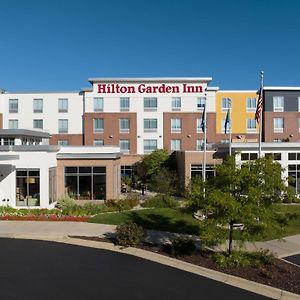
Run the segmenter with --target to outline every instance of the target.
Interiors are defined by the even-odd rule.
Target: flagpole
[[[232,103],[230,99],[229,115],[229,156],[233,155],[232,154],[231,140],[232,136],[231,115]]]
[[[207,100],[206,93],[205,94],[205,105],[203,113],[204,113],[203,119],[204,123],[203,125],[204,131],[204,135],[203,152],[203,162],[202,175],[202,179],[204,183],[206,180],[206,143],[207,133],[206,118],[207,114],[206,113],[206,104]]]
[[[259,122],[259,153],[258,157],[261,158],[261,154],[262,132],[262,122],[263,106],[263,102],[262,102],[261,113],[260,111]],[[261,97],[261,101],[264,101],[263,100],[263,94],[264,78],[264,72],[262,71],[260,72],[261,76],[260,75],[261,82],[260,93],[259,97]]]

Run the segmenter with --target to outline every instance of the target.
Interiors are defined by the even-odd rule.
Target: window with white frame
[[[202,133],[203,131],[203,119],[201,118],[197,118],[197,131],[198,133]]]
[[[157,98],[155,97],[145,97],[144,100],[144,110],[147,111],[156,111],[157,109]]]
[[[103,132],[104,130],[104,122],[103,118],[95,118],[93,123],[94,127],[94,132],[96,133]]]
[[[277,133],[282,133],[284,128],[284,119],[281,117],[277,118],[274,118],[274,132]]]
[[[33,99],[33,112],[36,113],[42,113],[43,111],[43,99]]]
[[[157,150],[157,140],[155,139],[145,139],[144,142],[144,152],[147,153]]]
[[[9,113],[18,113],[18,99],[9,99]]]
[[[130,130],[130,120],[127,118],[122,118],[120,119],[119,120],[119,128],[120,132],[124,133],[128,133]]]
[[[68,99],[66,98],[62,98],[58,99],[58,111],[59,113],[63,113],[68,112]]]
[[[300,111],[300,97],[298,97],[298,111]]]
[[[254,119],[247,119],[247,133],[255,133],[256,131],[256,120]]]
[[[181,131],[181,119],[179,118],[172,118],[171,121],[171,132],[180,133]]]
[[[231,108],[231,98],[222,98],[222,110],[227,110]]]
[[[8,121],[8,128],[11,129],[18,129],[18,120],[16,119],[11,119],[9,120]]]
[[[128,97],[121,97],[120,100],[120,111],[129,111],[130,109],[130,98]]]
[[[225,126],[226,118],[223,118],[221,122],[221,129],[222,133],[225,133]],[[227,133],[232,132],[231,123],[231,119],[230,119],[227,125]]]
[[[96,146],[104,146],[104,140],[102,139],[94,139],[93,143],[95,147]]]
[[[176,151],[181,150],[181,140],[179,139],[172,139],[171,142],[171,149],[172,151]]]
[[[68,133],[68,119],[59,119],[58,122],[58,132],[61,133]]]
[[[197,100],[197,110],[203,110],[205,106],[206,100],[206,98],[204,97],[198,97]]]
[[[197,139],[196,144],[196,150],[201,151],[204,149],[204,139]]]
[[[33,122],[33,128],[42,129],[43,129],[43,119],[34,119]]]
[[[121,152],[129,152],[130,148],[130,141],[127,139],[121,139],[119,143],[120,148]]]
[[[103,111],[103,102],[104,102],[102,97],[95,97],[94,100],[94,112],[99,112]]]
[[[247,111],[250,112],[255,112],[256,110],[256,98],[248,97],[247,100]]]
[[[276,112],[283,112],[284,110],[284,97],[282,96],[274,96],[273,99],[273,111]]]
[[[181,97],[172,97],[172,111],[180,111],[181,109]]]
[[[144,119],[144,132],[156,132],[157,130],[157,119],[153,118],[150,119],[146,118],[148,119]]]
[[[58,140],[58,145],[61,146],[68,146],[69,145],[69,141],[67,140]]]

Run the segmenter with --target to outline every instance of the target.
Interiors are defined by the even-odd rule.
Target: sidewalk
[[[25,238],[32,238],[32,239],[41,237],[46,238],[63,238],[70,235],[81,236],[103,236],[108,233],[114,233],[116,226],[114,225],[109,225],[89,223],[79,222],[70,222],[24,221],[0,221],[0,237]],[[300,235],[295,235],[293,236],[287,237],[281,240],[274,240],[263,242],[246,243],[245,248],[250,251],[262,249],[269,250],[277,256],[282,257],[288,256],[300,253]],[[153,243],[170,243],[175,238],[182,235],[182,234],[159,231],[151,230],[147,230],[146,241]],[[200,240],[198,236],[184,235],[192,238],[196,242],[197,246],[200,246]],[[224,244],[218,249],[223,250],[227,248],[228,244]]]

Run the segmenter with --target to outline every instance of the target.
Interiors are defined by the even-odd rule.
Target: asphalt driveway
[[[74,300],[79,299],[144,299],[170,299],[174,300],[181,299],[232,299],[255,300],[268,298],[193,274],[128,255],[102,250],[52,242],[0,238],[0,255],[1,259],[0,274],[0,283],[1,299],[32,299],[52,299],[70,299]]]

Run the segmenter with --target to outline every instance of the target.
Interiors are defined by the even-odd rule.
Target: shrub
[[[144,235],[144,231],[142,227],[131,221],[128,221],[125,223],[117,226],[116,231],[116,242],[117,244],[122,246],[123,247],[127,247],[134,246],[141,242],[142,239]]]
[[[175,209],[178,208],[179,204],[178,201],[175,200],[174,197],[167,195],[158,195],[146,200],[142,205],[144,207],[166,208],[171,208]]]
[[[105,210],[109,212],[114,211],[120,211],[129,210],[133,208],[139,204],[139,200],[135,198],[125,198],[127,199],[117,200],[106,200],[105,203],[106,208]]]
[[[196,247],[194,241],[190,238],[182,237],[178,237],[172,241],[172,254],[176,256],[188,256],[194,253],[196,249]]]
[[[63,210],[67,210],[75,206],[75,202],[73,198],[72,198],[68,195],[66,195],[64,196],[58,200],[57,205],[56,203],[56,207]]]
[[[252,267],[265,266],[271,264],[273,260],[273,256],[267,251],[248,252],[238,251],[233,251],[231,255],[229,256],[228,257],[228,253],[220,252],[218,252],[213,255],[213,259],[216,263],[222,267],[247,267],[251,266]]]

